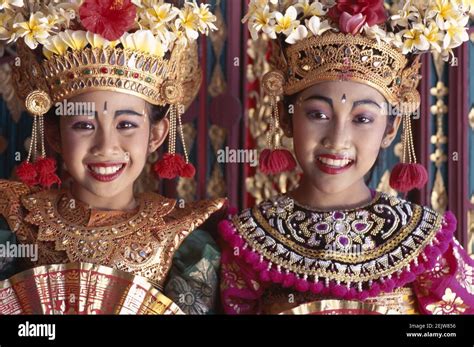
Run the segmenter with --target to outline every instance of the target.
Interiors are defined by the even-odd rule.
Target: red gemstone
[[[139,74],[137,73],[133,73],[133,78],[138,78],[139,76]]]
[[[68,73],[67,75],[69,79],[74,79],[75,76],[74,73]]]
[[[103,73],[108,73],[108,69],[106,67],[102,67],[101,69],[100,67],[100,72]]]

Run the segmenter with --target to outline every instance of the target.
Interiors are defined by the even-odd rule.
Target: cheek
[[[82,162],[88,151],[90,139],[77,133],[69,128],[61,127],[61,135],[62,157],[68,168],[72,169],[75,165],[82,166]]]
[[[306,117],[306,115],[295,113],[293,121],[293,140],[294,144],[295,152],[303,154],[308,151],[312,151],[315,145],[319,143],[324,131],[324,125],[320,123],[316,125],[316,122],[311,120]]]
[[[130,153],[132,161],[135,163],[144,163],[147,157],[149,141],[149,129],[141,128],[136,130],[133,134],[126,135],[122,135],[120,140],[122,148],[126,151]]]
[[[381,149],[381,144],[383,137],[383,127],[369,127],[366,129],[361,129],[354,131],[353,142],[356,148],[357,154],[357,158],[359,165],[361,164],[370,168],[374,163],[378,156]]]

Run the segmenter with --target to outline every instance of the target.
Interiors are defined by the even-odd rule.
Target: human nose
[[[100,128],[96,133],[93,146],[91,151],[94,156],[101,156],[105,158],[111,158],[121,153],[120,147],[120,143],[118,135],[114,129],[110,129]]]
[[[324,147],[330,149],[337,150],[335,151],[342,150],[347,150],[350,146],[350,128],[349,130],[345,121],[338,119],[336,119],[331,122],[331,126],[327,128],[327,132],[323,138],[322,142]]]

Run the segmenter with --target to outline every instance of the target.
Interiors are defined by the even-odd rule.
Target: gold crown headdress
[[[396,1],[391,6],[389,16],[382,0],[330,1],[304,0],[250,0],[248,13],[242,21],[247,22],[252,38],[256,39],[263,33],[271,39],[272,53],[271,63],[273,70],[266,74],[262,81],[264,91],[272,97],[273,112],[268,145],[274,150],[264,150],[260,158],[260,171],[272,174],[293,169],[296,164],[290,153],[279,148],[278,139],[271,143],[270,139],[276,138],[273,133],[278,124],[278,109],[276,105],[278,96],[295,94],[314,84],[325,81],[346,80],[367,84],[379,91],[388,102],[403,113],[402,160],[392,171],[390,183],[395,190],[406,191],[424,186],[427,179],[426,170],[416,162],[409,116],[419,108],[420,98],[417,88],[420,77],[418,73],[420,67],[419,54],[427,52],[438,52],[447,62],[453,55],[453,49],[469,39],[466,30],[468,20],[469,2],[461,0],[411,1],[406,0]]]
[[[164,178],[173,178],[177,176],[193,177],[195,170],[189,161],[184,143],[185,160],[176,151],[176,138],[178,129],[182,135],[181,116],[185,109],[189,106],[199,90],[202,75],[199,67],[196,40],[201,35],[217,29],[214,24],[216,18],[209,10],[208,5],[185,1],[183,7],[179,8],[162,0],[72,0],[59,3],[55,1],[8,0],[0,13],[0,40],[17,43],[17,52],[22,66],[13,68],[13,78],[18,96],[25,101],[25,106],[34,116],[32,140],[27,160],[19,166],[17,173],[20,178],[30,185],[40,184],[48,187],[60,181],[54,173],[55,163],[49,158],[45,158],[43,130],[44,126],[43,115],[57,102],[89,91],[100,90],[111,90],[138,96],[153,105],[169,105],[170,130],[169,151],[154,167],[155,173]],[[33,159],[37,146],[41,146],[41,154],[34,164]]]

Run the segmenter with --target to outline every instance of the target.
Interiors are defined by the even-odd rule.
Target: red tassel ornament
[[[30,145],[27,159],[18,166],[16,170],[16,174],[21,181],[31,187],[38,185],[48,189],[54,184],[60,185],[61,181],[56,173],[57,165],[55,159],[46,157],[45,143],[44,138],[44,115],[50,108],[52,103],[48,94],[41,90],[35,90],[28,95],[25,101],[25,106],[29,112],[33,114],[34,118]],[[39,145],[41,149],[40,156],[33,160],[39,150]]]
[[[425,168],[421,164],[413,163],[398,163],[392,170],[389,182],[391,187],[396,190],[405,193],[416,188],[421,189],[426,183],[428,179],[428,174]]]
[[[403,129],[401,143],[402,141],[402,162],[397,164],[391,171],[389,183],[392,188],[398,191],[405,193],[414,189],[421,189],[426,183],[428,179],[428,171],[420,164],[416,163],[416,156],[414,148],[411,124],[410,115],[403,115]]]
[[[170,126],[169,149],[169,153],[164,154],[163,158],[159,160],[154,164],[153,169],[154,173],[160,178],[169,179],[173,179],[177,177],[190,178],[194,177],[196,170],[194,166],[189,162],[183,134],[181,119],[181,115],[179,111],[182,108],[178,105],[170,105]],[[184,150],[185,158],[179,154],[176,153],[176,139],[178,127],[180,132],[182,145]]]
[[[36,185],[39,183],[38,179],[38,175],[35,165],[27,161],[23,161],[16,169],[16,174],[21,181],[22,182],[31,187]]]
[[[267,174],[272,174],[272,175],[287,171],[291,171],[295,169],[296,165],[296,162],[292,154],[288,150],[284,149],[276,149],[272,150],[268,149],[264,149],[261,154],[259,160],[259,168],[262,173]]]
[[[57,165],[56,160],[52,158],[40,157],[34,164],[36,170],[39,183],[42,187],[49,189],[53,184],[61,185],[61,179],[56,175]]]
[[[264,89],[270,94],[271,100],[272,114],[269,129],[267,135],[267,148],[262,151],[259,158],[259,169],[263,174],[274,175],[287,171],[291,171],[296,168],[297,164],[295,159],[290,151],[281,147],[279,116],[277,104],[277,97],[282,91],[282,85],[284,77],[277,73],[269,72],[264,79],[266,80]]]

